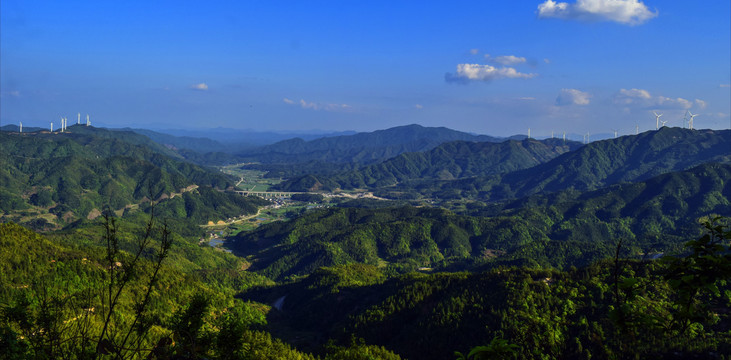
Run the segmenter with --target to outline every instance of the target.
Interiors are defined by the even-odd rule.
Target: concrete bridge
[[[304,194],[301,192],[286,192],[276,191],[272,192],[256,191],[234,191],[243,196],[250,196],[248,195],[258,196],[264,198],[290,198],[294,194]]]

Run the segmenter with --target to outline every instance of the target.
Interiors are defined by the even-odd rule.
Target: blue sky
[[[413,123],[502,136],[531,131],[533,136],[568,133],[632,133],[655,128],[654,109],[669,126],[681,126],[686,110],[700,114],[695,120],[695,128],[731,128],[731,30],[729,0],[689,1],[586,0],[561,2],[548,0],[439,2],[433,1],[211,1],[1,1],[0,6],[0,122],[44,127],[63,116],[75,120],[77,113],[90,114],[93,125],[163,129],[223,127],[260,130],[345,130],[368,131]]]

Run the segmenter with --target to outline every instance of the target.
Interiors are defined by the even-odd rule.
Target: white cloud
[[[574,3],[558,2],[551,0],[547,0],[538,6],[538,16],[541,18],[573,19],[585,21],[612,21],[623,24],[630,25],[639,25],[658,15],[658,13],[649,10],[645,4],[638,0],[578,0]]]
[[[645,90],[633,88],[629,90],[625,89],[621,89],[619,92],[620,97],[624,98],[625,103],[630,103],[636,99],[650,99],[651,97],[650,93]]]
[[[731,84],[720,84],[719,87],[723,88],[727,88],[731,87]]]
[[[479,53],[479,49],[475,48],[469,50],[470,54],[475,55],[477,55]]]
[[[448,73],[445,75],[445,79],[449,82],[483,81],[489,81],[502,78],[521,78],[526,79],[535,77],[537,74],[518,72],[515,68],[509,67],[500,67],[500,68],[489,65],[471,64],[458,64],[456,74]]]
[[[423,105],[419,104],[415,104],[414,107],[417,109],[423,109]]]
[[[547,58],[545,58],[543,59],[544,63],[549,64],[550,64],[551,61]]]
[[[208,89],[208,85],[204,83],[198,83],[200,84],[195,84],[190,87],[191,89],[196,90],[203,91],[207,91]]]
[[[304,109],[308,109],[319,110],[319,106],[315,103],[311,102],[306,102],[305,100],[301,99],[300,102],[300,106]]]
[[[495,64],[506,65],[513,65],[525,63],[528,61],[525,57],[520,57],[512,55],[504,55],[493,57],[489,54],[484,55],[485,60],[491,63]]]
[[[560,106],[573,105],[588,105],[592,96],[590,93],[585,92],[575,89],[562,89],[558,96],[556,100],[556,104]]]
[[[647,90],[637,89],[621,89],[618,93],[613,96],[614,103],[630,107],[654,108],[677,109],[690,109],[694,103],[684,98],[672,98],[661,96],[652,96]],[[696,104],[705,103],[703,100],[697,99]]]
[[[701,109],[705,109],[707,105],[707,102],[699,99],[695,99],[695,104]]]
[[[299,102],[296,102],[287,98],[283,98],[283,102],[290,105],[298,105],[304,109],[316,110],[333,111],[342,111],[351,108],[351,106],[346,104],[321,103],[309,102],[301,98]]]
[[[494,62],[504,65],[513,65],[523,63],[527,62],[525,57],[519,57],[512,55],[506,55],[504,56],[498,56],[493,59]]]

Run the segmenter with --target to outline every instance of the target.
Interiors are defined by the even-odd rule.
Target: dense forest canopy
[[[0,353],[9,358],[302,359],[434,359],[494,357],[529,359],[602,359],[687,357],[718,358],[731,354],[730,284],[731,132],[672,128],[586,144],[553,139],[485,139],[447,129],[410,126],[359,135],[287,141],[266,148],[255,171],[272,171],[271,177],[287,176],[278,188],[300,191],[287,199],[247,197],[233,191],[250,173],[225,174],[231,169],[200,166],[210,159],[240,160],[242,155],[216,155],[218,142],[141,133],[72,125],[67,132],[0,132],[0,246]],[[391,201],[350,191],[357,188],[400,200]],[[223,248],[212,246],[212,239],[224,243]]]

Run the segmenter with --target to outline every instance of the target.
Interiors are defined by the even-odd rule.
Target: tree
[[[667,264],[666,278],[671,287],[676,291],[675,312],[676,326],[682,335],[697,327],[693,325],[715,321],[709,310],[709,303],[700,299],[710,296],[717,297],[722,296],[719,287],[726,285],[731,276],[731,254],[729,247],[731,240],[731,230],[725,218],[715,217],[704,222],[707,233],[700,238],[686,243],[686,247],[692,252],[686,256],[678,257],[664,257],[663,261]],[[725,296],[731,300],[731,296],[727,289]]]
[[[491,359],[499,360],[515,358],[517,354],[516,351],[519,347],[515,344],[511,344],[506,340],[499,336],[495,336],[487,346],[477,346],[471,349],[466,358],[461,352],[455,352],[455,356],[457,356],[457,360],[466,360],[470,359],[475,360],[493,360]]]
[[[0,350],[5,354],[16,354],[20,358],[42,359],[57,358],[93,359],[108,357],[116,359],[129,359],[137,357],[148,350],[143,349],[147,333],[152,324],[147,312],[153,290],[158,280],[160,271],[173,241],[165,223],[159,228],[151,215],[143,233],[133,241],[132,252],[121,251],[117,223],[111,212],[107,210],[104,215],[104,230],[105,253],[104,260],[100,262],[101,286],[88,282],[80,291],[57,293],[58,286],[53,287],[53,276],[41,276],[34,285],[34,295],[21,294],[10,304],[0,307],[0,322],[5,324],[0,330]],[[132,298],[131,315],[122,316],[120,311],[123,295]],[[154,253],[152,265],[145,262],[142,256],[147,253]],[[158,238],[159,244],[157,251],[152,248],[152,238]],[[134,283],[136,290],[133,295],[131,288]]]

